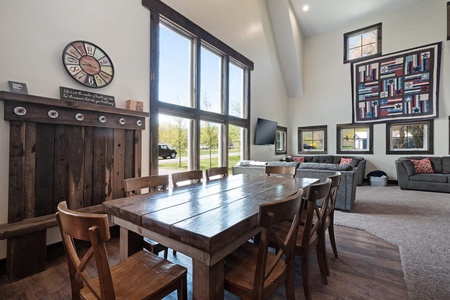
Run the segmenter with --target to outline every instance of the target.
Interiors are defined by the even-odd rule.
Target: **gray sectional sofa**
[[[443,192],[450,193],[450,156],[441,157],[425,156],[416,156],[414,157],[401,157],[395,161],[396,166],[397,178],[399,187],[404,190],[415,190],[439,192]],[[419,160],[427,157],[430,159],[434,173],[416,173],[415,167],[411,159]]]
[[[312,162],[312,157],[309,162],[299,163],[292,161],[276,161],[268,162],[242,161],[232,168],[233,175],[240,174],[258,174],[260,175],[265,173],[265,165],[278,165],[297,166],[296,177],[301,177],[318,178],[322,182],[329,176],[334,175],[338,170],[341,174],[341,181],[337,196],[336,209],[349,212],[352,208],[356,194],[356,188],[359,178],[358,167],[354,167],[350,164],[328,163],[324,161],[330,161],[330,156],[320,162],[316,158],[316,162]],[[366,161],[363,159],[358,161],[359,171],[364,174]],[[361,184],[364,175],[361,175]]]
[[[350,163],[355,174],[355,178],[357,185],[362,185],[364,180],[366,165],[366,161],[364,157],[360,156],[354,156],[332,155],[306,155],[302,156],[288,156],[283,159],[286,161],[293,161],[299,157],[304,157],[304,163],[313,163],[324,164],[324,165],[315,167],[315,169],[329,169],[330,165],[325,164],[332,164],[333,165],[340,164],[341,158],[350,158],[352,159]],[[333,168],[333,166],[330,167]]]

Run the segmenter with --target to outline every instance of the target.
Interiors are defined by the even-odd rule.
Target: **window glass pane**
[[[341,134],[341,151],[354,151],[369,150],[369,128],[349,128],[340,130]]]
[[[287,152],[287,128],[285,127],[278,127],[276,133],[275,152],[277,154],[286,154]]]
[[[352,36],[351,35],[348,39],[348,47],[349,49],[356,48],[361,46],[361,39],[359,34],[356,35]]]
[[[419,125],[401,125],[391,126],[391,150],[400,149],[406,150],[410,149],[415,150],[428,150],[427,135],[427,124],[421,124]]]
[[[376,29],[372,31],[368,32],[362,34],[362,45],[375,44],[377,39]]]
[[[381,23],[372,26],[368,28],[364,28],[360,30],[344,34],[344,48],[345,53],[344,62],[347,62],[353,60],[360,59],[363,57],[381,54],[381,48],[379,42],[381,43]]]
[[[313,141],[312,146],[317,150],[323,150],[323,146],[324,146],[323,142],[323,138],[324,136],[323,131],[313,131]]]
[[[204,170],[208,168],[222,166],[221,155],[220,143],[218,142],[223,139],[221,139],[221,126],[220,124],[207,121],[201,121],[200,134],[200,169]]]
[[[234,116],[240,117],[244,117],[244,85],[243,87],[244,81],[244,70],[236,65],[230,62],[229,67],[229,115]]]
[[[234,125],[229,125],[228,132],[228,140],[229,138],[228,147],[228,165],[230,175],[231,173],[231,167],[236,165],[236,163],[240,161],[244,156],[243,153],[244,149],[243,146],[245,142],[245,129]]]
[[[189,128],[190,120],[188,119],[159,114],[159,143],[160,147],[159,152],[159,174],[170,174],[176,172],[184,171],[189,169],[188,163],[190,154],[188,150],[190,138]],[[175,158],[172,157],[175,150]]]
[[[209,111],[218,113],[222,113],[221,104],[221,57],[209,50],[204,47],[201,47],[201,71],[200,78],[201,86],[200,101],[201,109]]]
[[[191,70],[192,44],[191,40],[169,28],[163,24],[160,24],[160,36],[159,81],[159,101],[185,106],[192,106],[191,95],[191,88],[192,84],[191,77]]]

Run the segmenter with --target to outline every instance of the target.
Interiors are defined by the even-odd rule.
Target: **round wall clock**
[[[75,41],[68,44],[64,49],[62,59],[65,67],[70,76],[80,83],[88,87],[97,88],[104,87],[111,83],[114,75],[114,69],[112,61],[102,49],[92,43],[84,41]]]

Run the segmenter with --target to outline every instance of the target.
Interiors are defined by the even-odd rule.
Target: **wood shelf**
[[[41,123],[87,126],[141,130],[145,130],[145,118],[150,116],[148,112],[135,111],[107,106],[67,100],[61,100],[52,98],[20,94],[4,91],[0,91],[0,99],[5,101],[5,106],[4,119],[10,121],[23,121]]]

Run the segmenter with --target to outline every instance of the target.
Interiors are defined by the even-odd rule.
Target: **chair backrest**
[[[284,199],[261,204],[259,210],[258,221],[259,225],[262,229],[258,253],[258,262],[255,273],[255,277],[253,291],[253,299],[262,299],[264,287],[266,285],[266,280],[274,280],[271,275],[277,265],[283,264],[286,271],[292,270],[294,262],[294,253],[300,215],[301,198],[303,191],[301,188],[298,192]],[[285,221],[292,221],[288,233],[284,239],[281,238],[273,227],[275,225]],[[276,259],[267,262],[269,243],[279,249],[276,255]]]
[[[303,230],[302,247],[306,247],[310,242],[314,240],[314,235],[319,235],[319,231],[322,227],[330,196],[331,186],[331,179],[327,178],[325,182],[314,184],[309,187],[309,192],[306,198],[303,198],[302,203],[302,208],[306,210],[306,219],[302,225],[304,228]],[[317,203],[320,199],[322,203],[321,207],[318,206]]]
[[[282,175],[289,175],[293,177],[295,177],[296,171],[296,167],[294,166],[265,166],[265,172],[269,177],[271,174]]]
[[[341,174],[340,172],[336,172],[336,174],[331,176],[328,176],[329,179],[331,179],[331,184],[330,197],[325,215],[324,220],[334,213],[338,190],[340,183],[341,178]]]
[[[166,190],[169,184],[169,175],[155,175],[151,176],[140,177],[125,179],[123,182],[123,187],[127,197],[141,193],[141,189],[148,188],[150,192],[160,190]]]
[[[115,299],[115,294],[105,244],[110,238],[108,219],[106,214],[93,214],[76,212],[68,209],[65,201],[58,203],[58,210],[56,216],[62,237],[68,262],[72,291],[72,299],[79,299],[79,290],[85,286],[89,288],[94,295],[99,299]],[[95,262],[99,282],[100,290],[98,290],[97,285],[93,283],[91,278],[85,270],[92,257],[95,257]],[[87,241],[91,243],[91,246],[82,258],[78,256],[74,241],[76,240]]]
[[[228,176],[228,168],[226,167],[214,167],[216,168],[212,168],[206,169],[205,174],[206,172],[206,180],[209,181],[216,179],[224,178]],[[212,178],[212,177],[216,177],[217,178]]]
[[[195,170],[191,171],[181,172],[176,173],[172,173],[172,178],[173,186],[176,187],[180,186],[180,183],[186,181],[190,181],[190,182],[186,184],[192,184],[196,183],[201,182],[202,178],[203,178],[203,174],[202,170]]]

